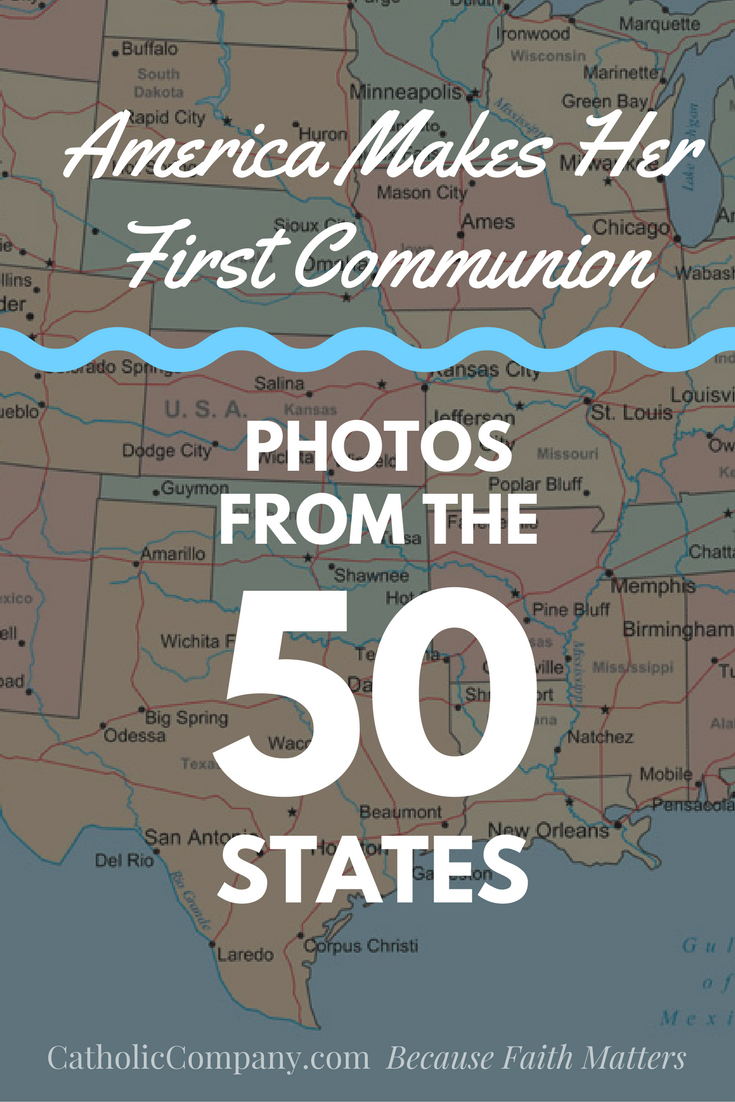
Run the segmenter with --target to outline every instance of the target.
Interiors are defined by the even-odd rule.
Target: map
[[[65,374],[36,372],[4,353],[0,389],[0,810],[13,840],[56,868],[64,908],[76,906],[63,875],[92,831],[93,884],[123,883],[133,898],[156,876],[166,885],[159,924],[184,916],[207,969],[227,991],[231,1016],[248,1012],[318,1030],[333,1009],[311,989],[363,928],[361,948],[387,1001],[396,998],[418,944],[403,913],[390,930],[396,859],[379,846],[382,834],[520,836],[535,869],[573,866],[574,884],[611,892],[622,868],[654,895],[670,850],[656,831],[704,828],[728,843],[735,796],[735,352],[718,354],[694,372],[661,374],[620,353],[600,352],[572,371],[539,373],[490,348],[438,372],[413,374],[374,354],[359,351],[314,374],[280,371],[253,353],[233,353],[190,375],[166,372],[121,348]],[[373,326],[425,348],[482,325],[506,328],[543,347],[556,347],[596,327],[619,326],[670,349],[731,323],[735,232],[735,3],[493,0],[8,0],[0,8],[0,305],[2,324],[51,349],[67,348],[100,328],[127,325],[181,350],[230,325],[260,327],[300,350],[353,326]],[[392,617],[419,594],[453,585],[488,593],[517,615],[533,647],[539,688],[535,733],[521,766],[495,790],[465,799],[430,797],[405,782],[386,761],[374,730],[371,695],[376,646]],[[298,285],[288,261],[273,263],[269,287],[222,289],[206,273],[172,290],[160,262],[135,289],[129,255],[141,248],[128,223],[158,226],[188,218],[202,248],[237,248],[284,228],[296,251],[329,224],[355,225],[357,249],[446,249],[573,252],[588,234],[596,251],[651,250],[651,283],[587,289],[449,287]],[[255,140],[323,141],[336,168],[385,111],[398,109],[403,123],[424,107],[434,111],[416,148],[447,137],[460,144],[482,112],[490,145],[550,136],[545,173],[530,179],[391,179],[383,166],[367,176],[238,178],[220,161],[202,178],[159,177],[115,161],[98,177],[89,159],[65,177],[66,153],[119,111],[131,112],[123,142]],[[235,633],[250,590],[348,591],[348,630],[285,636],[282,655],[326,666],[346,681],[358,705],[362,732],[359,753],[343,779],[322,792],[289,802],[245,793],[218,768],[213,752],[247,734],[266,753],[290,758],[310,744],[311,718],[295,701],[261,694],[226,700]],[[371,471],[286,469],[285,449],[264,455],[258,472],[245,469],[248,423],[291,419],[307,438],[318,419],[332,431],[347,420],[451,421],[475,433],[489,419],[504,420],[514,463],[504,474],[431,471],[414,444],[403,472],[389,448]],[[220,493],[285,493],[293,511],[312,492],[382,502],[387,489],[401,493],[405,532],[401,543],[255,545],[253,528],[239,527],[230,547],[219,542]],[[421,672],[421,710],[427,736],[445,754],[470,753],[486,728],[489,694],[487,655],[468,633],[452,629],[429,642]],[[224,842],[240,833],[316,835],[319,845],[304,856],[304,903],[284,906],[275,891],[246,908],[219,899]],[[438,545],[421,494],[502,492],[536,493],[536,546],[463,544],[458,510],[449,509],[447,542]],[[578,177],[588,119],[620,108],[630,134],[647,111],[658,112],[645,141],[706,138],[708,148],[664,177],[647,179],[601,155]],[[345,891],[330,905],[313,903],[340,836],[356,834],[386,904],[369,908]],[[258,864],[280,885],[283,857],[266,848]],[[326,247],[313,258],[314,272],[326,273],[335,259]],[[659,1028],[680,1003],[669,1001],[650,1025]],[[429,875],[431,856],[415,865],[417,883]],[[140,896],[140,929],[153,932]],[[477,851],[471,881],[484,879]]]

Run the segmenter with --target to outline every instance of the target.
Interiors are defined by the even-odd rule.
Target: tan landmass
[[[15,18],[3,20],[3,32],[0,42],[0,66],[5,81],[12,70],[35,75],[35,84],[40,86],[44,77],[62,77],[68,80],[93,82],[97,81],[105,7],[96,0],[65,0],[64,4],[47,4],[43,11],[25,6],[18,11]]]
[[[242,5],[225,1],[219,4],[224,16],[226,40],[231,43],[274,45],[341,50],[353,47],[353,32],[345,8],[338,4],[326,4],[313,0],[294,0],[279,4]],[[153,6],[146,0],[109,0],[106,21],[106,31],[110,36],[185,40],[195,42],[217,42],[218,13],[207,6],[193,4],[182,6],[174,0],[160,0]]]
[[[9,176],[2,181],[3,202],[0,212],[0,258],[4,263],[45,269],[48,259],[57,267],[77,270],[81,267],[85,211],[89,179],[83,170],[63,177],[66,148],[81,144],[93,128],[96,86],[84,81],[8,72],[3,72],[4,123],[0,140],[0,169]]]
[[[88,768],[82,755],[77,755],[73,767],[67,768],[31,761],[3,759],[3,777],[0,783],[3,816],[13,832],[40,856],[51,861],[60,862],[85,827],[92,826],[133,829],[134,817],[127,805],[129,793],[117,777],[104,774],[96,760]],[[53,809],[53,830],[49,830],[49,809]]]
[[[23,601],[3,602],[3,628],[0,634],[0,707],[52,716],[76,716],[79,711],[96,503],[99,490],[98,476],[2,465],[0,475],[8,503],[3,514],[2,545],[11,560],[2,567],[10,598],[20,596]]]
[[[131,353],[111,350],[94,362],[67,373],[38,373],[9,355],[2,352],[3,392],[0,403],[3,414],[3,445],[14,461],[45,469],[48,465],[62,470],[138,474],[141,461],[135,450],[141,442],[146,373],[152,368]],[[10,288],[5,297],[25,305],[6,314],[3,324],[27,335],[35,331],[38,343],[55,348],[66,347],[97,329],[121,325],[146,331],[150,314],[150,286],[131,290],[119,280],[62,272],[28,272],[16,266],[0,269]]]
[[[203,475],[212,478],[275,479],[285,472],[286,444],[264,459],[258,470],[247,472],[244,441],[250,421],[270,419],[284,425],[290,420],[298,420],[303,438],[314,439],[314,421],[326,421],[329,439],[340,425],[350,420],[365,420],[383,433],[384,420],[408,420],[423,423],[425,402],[420,382],[384,358],[361,351],[315,373],[296,374],[275,369],[258,355],[234,352],[197,373],[152,381],[147,388],[144,445],[173,444],[173,456],[154,452],[144,457],[141,472],[150,475]],[[393,434],[384,433],[385,450],[380,465],[364,473],[342,470],[330,452],[329,463],[338,482],[419,485],[425,477],[417,433],[409,442],[407,471],[397,472]],[[156,338],[170,347],[188,347],[209,336],[205,333],[155,331]],[[318,482],[321,477],[303,455],[299,471],[288,472],[289,480]],[[296,348],[311,348],[325,339],[290,335],[278,338]],[[365,456],[366,439],[357,434],[348,441],[348,455]],[[195,445],[217,439],[218,447],[204,454]]]
[[[283,139],[290,148],[273,147],[271,169],[283,167],[288,153],[306,142],[323,142],[325,147],[318,164],[334,166],[318,179],[308,174],[267,178],[255,174],[238,178],[232,170],[237,158],[222,157],[206,171],[207,186],[271,189],[290,193],[302,198],[327,196],[346,203],[348,186],[336,187],[333,182],[337,170],[346,159],[359,134],[358,101],[350,92],[358,87],[346,71],[352,54],[343,51],[271,46],[267,49],[228,43],[227,76],[223,75],[221,46],[216,42],[189,42],[179,37],[159,44],[162,57],[148,49],[148,39],[105,38],[99,96],[105,107],[98,112],[97,126],[119,111],[128,109],[133,115],[117,149],[119,155],[129,141],[151,140],[154,145],[166,137],[175,137],[178,147],[194,140],[203,142],[189,163],[199,165],[216,141],[243,141],[255,137],[254,156],[261,144]],[[279,94],[283,72],[302,90],[297,111],[288,99]],[[147,168],[138,178],[154,183],[159,178]],[[187,180],[170,174],[165,181],[186,186]],[[130,176],[136,160],[122,170],[122,179]],[[117,155],[106,176],[113,177],[119,159]]]
[[[445,372],[411,373],[363,352],[310,376],[277,371],[253,355],[235,353],[191,376],[167,376],[126,351],[106,351],[71,375],[42,374],[2,355],[0,483],[6,498],[0,542],[0,688],[3,815],[16,835],[47,860],[60,861],[86,825],[137,831],[144,851],[166,865],[175,893],[235,1001],[276,1017],[317,1025],[308,993],[315,938],[348,920],[356,903],[343,891],[327,906],[313,903],[339,837],[360,836],[381,893],[394,890],[395,862],[377,849],[382,834],[518,836],[555,845],[576,863],[617,863],[626,855],[655,867],[646,839],[653,801],[724,797],[733,783],[732,590],[727,558],[690,593],[619,587],[605,566],[624,526],[646,534],[647,503],[730,489],[734,354],[725,351],[693,374],[662,376],[619,354],[601,353],[569,373],[539,374],[492,351],[477,350]],[[538,679],[535,733],[520,768],[495,790],[458,800],[421,793],[395,773],[382,753],[372,721],[373,613],[384,606],[384,584],[361,583],[349,641],[285,638],[282,655],[324,666],[347,682],[361,715],[361,747],[340,784],[295,801],[258,797],[235,785],[215,764],[214,751],[248,734],[262,751],[285,758],[301,754],[311,735],[310,717],[289,700],[261,694],[226,700],[239,597],[231,572],[248,588],[260,559],[215,544],[217,497],[154,499],[149,475],[210,482],[245,477],[241,446],[249,420],[298,418],[307,433],[321,417],[333,428],[348,419],[452,420],[476,431],[482,417],[507,419],[514,464],[492,488],[538,492],[536,546],[464,544],[454,511],[447,542],[403,552],[421,587],[467,586],[500,599],[522,623],[532,646]],[[0,248],[3,325],[58,349],[103,326],[160,326],[155,283],[132,292],[117,268],[83,274],[83,245],[106,230],[88,222],[88,169],[63,177],[64,152],[122,107],[141,113],[126,138],[242,139],[261,121],[265,138],[286,137],[292,145],[324,130],[330,162],[341,163],[370,115],[397,105],[377,97],[363,113],[350,69],[371,30],[342,4],[309,2],[182,4],[169,0],[60,0],[41,12],[21,3],[3,22]],[[414,345],[435,346],[470,327],[500,326],[552,348],[592,326],[624,326],[670,349],[731,321],[732,243],[718,239],[732,212],[726,201],[716,240],[688,250],[676,240],[666,184],[630,172],[611,180],[603,162],[580,179],[573,174],[588,115],[613,109],[624,95],[630,129],[665,88],[651,72],[630,81],[613,71],[665,64],[670,78],[683,51],[731,32],[715,4],[699,9],[695,34],[626,32],[619,20],[662,16],[653,0],[641,0],[628,14],[604,0],[570,22],[546,5],[523,17],[503,16],[504,32],[554,26],[573,61],[535,61],[517,36],[492,37],[477,96],[501,116],[554,137],[546,176],[530,181],[408,181],[423,197],[394,195],[383,171],[334,191],[330,176],[288,182],[297,199],[328,195],[357,208],[381,253],[403,244],[443,249],[574,249],[589,232],[588,251],[650,250],[657,277],[651,286],[491,293],[390,291],[380,299],[386,326]],[[427,739],[447,756],[476,747],[487,716],[487,654],[466,632],[454,628],[427,642],[419,692]],[[271,887],[259,904],[233,907],[216,896],[221,883],[235,879],[220,859],[224,837],[242,832],[315,834],[318,847],[304,856],[304,904],[283,904],[283,857],[268,849],[260,860]],[[395,472],[389,460],[365,475],[334,470],[337,486],[400,487],[413,522],[421,488],[474,495],[478,510],[491,485],[471,464],[452,474],[432,475],[412,446],[408,472]],[[217,203],[222,187],[282,189],[278,180],[233,179],[227,164],[209,172],[207,201]],[[625,626],[697,622],[718,630],[690,641]],[[313,482],[308,466],[287,476],[280,463],[247,476],[253,480]],[[715,152],[723,160],[730,84],[716,101]],[[670,137],[678,83],[645,140]],[[420,82],[409,59],[396,58],[391,87]],[[206,334],[155,330],[165,344],[184,348]],[[270,555],[270,585],[290,584],[289,563]],[[318,343],[268,319],[267,327],[302,349]],[[309,206],[291,202],[283,214],[310,223]],[[317,586],[333,584],[322,561],[307,576]],[[732,542],[726,510],[711,540]],[[336,565],[358,566],[357,550],[342,547]],[[602,56],[610,73],[584,74]],[[379,562],[394,562],[396,549],[378,548]],[[432,74],[432,94],[453,89]],[[461,120],[475,110],[460,93]],[[544,94],[528,95],[541,72]]]

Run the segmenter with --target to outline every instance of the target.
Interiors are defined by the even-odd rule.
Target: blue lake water
[[[627,857],[616,867],[577,866],[550,844],[539,843],[520,858],[531,882],[526,898],[512,906],[432,904],[430,881],[417,882],[416,904],[359,906],[336,940],[363,945],[362,953],[322,954],[314,967],[311,995],[321,1031],[266,1019],[235,1004],[219,981],[208,949],[176,901],[163,866],[132,873],[94,870],[94,852],[110,848],[109,832],[87,829],[60,867],[40,861],[0,824],[0,857],[3,863],[3,936],[0,953],[4,1005],[2,1099],[234,1099],[238,1098],[575,1099],[731,1099],[735,993],[725,981],[735,969],[735,895],[732,875],[733,821],[729,813],[660,814],[645,843],[664,860],[656,872]],[[112,1053],[145,1043],[156,1050],[184,1044],[191,1050],[285,1050],[303,1053],[297,1073],[163,1072],[51,1071],[46,1051],[55,1043],[79,1050],[99,1042]],[[393,1045],[412,1051],[495,1051],[494,1067],[485,1071],[387,1071],[386,1066]],[[614,1050],[686,1051],[683,1071],[582,1070],[588,1045],[598,1054],[608,1044]],[[565,1043],[574,1056],[572,1070],[501,1070],[508,1045],[538,1050]],[[370,1072],[303,1071],[303,1063],[313,1052],[368,1050]],[[370,939],[419,939],[420,952],[396,955],[368,953]],[[140,850],[139,840],[131,832],[116,832],[116,850]]]
[[[667,195],[672,222],[684,245],[693,247],[701,243],[711,232],[722,199],[722,180],[720,168],[709,147],[717,90],[735,71],[735,38],[732,34],[711,44],[699,53],[694,47],[686,52],[676,70],[670,77],[667,95],[672,95],[676,83],[683,77],[684,83],[675,105],[673,119],[672,149],[682,140],[702,139],[708,144],[698,158],[689,158],[674,170],[667,180]]]

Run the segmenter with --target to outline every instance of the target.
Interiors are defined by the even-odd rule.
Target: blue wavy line
[[[71,371],[114,349],[133,353],[161,370],[177,373],[198,371],[231,351],[254,352],[280,370],[303,373],[314,372],[331,365],[353,352],[371,351],[414,373],[438,372],[480,351],[498,351],[529,369],[545,372],[568,371],[598,352],[614,351],[626,354],[648,368],[663,372],[685,372],[693,369],[720,353],[735,350],[735,327],[715,329],[682,348],[662,348],[634,332],[614,327],[591,329],[558,348],[539,348],[507,329],[488,327],[471,329],[434,348],[412,347],[391,333],[368,327],[347,329],[310,348],[293,348],[267,332],[253,328],[229,328],[213,334],[188,349],[172,349],[142,331],[121,327],[100,329],[65,349],[44,348],[22,334],[0,326],[0,351],[7,352],[39,371],[58,373]]]

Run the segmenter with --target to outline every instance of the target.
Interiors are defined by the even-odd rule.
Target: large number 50
[[[387,760],[406,781],[423,791],[442,796],[468,796],[492,789],[508,777],[522,760],[533,731],[536,707],[536,676],[533,655],[525,633],[514,616],[495,598],[471,589],[454,587],[427,592],[403,608],[387,626],[376,656],[373,677],[373,708],[377,735]],[[311,592],[247,591],[243,594],[227,699],[257,692],[290,697],[310,713],[313,729],[311,744],[299,755],[291,759],[274,758],[259,751],[247,736],[215,752],[214,756],[222,770],[240,787],[262,795],[292,798],[320,791],[340,778],[356,757],[360,732],[358,708],[351,690],[335,672],[310,662],[279,658],[283,632],[345,631],[347,626],[347,592]],[[472,752],[456,758],[437,751],[427,740],[420,715],[419,684],[422,660],[432,636],[447,628],[463,628],[478,640],[487,658],[491,690],[488,719],[482,740]]]

